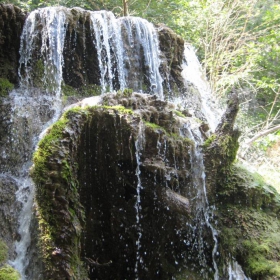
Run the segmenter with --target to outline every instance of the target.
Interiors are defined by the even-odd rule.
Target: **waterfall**
[[[113,13],[104,11],[99,12],[91,12],[90,15],[93,32],[94,30],[95,41],[95,45],[97,49],[99,63],[100,75],[101,75],[100,82],[102,88],[102,92],[110,91],[114,91],[116,88],[114,82],[118,76],[120,90],[126,89],[126,82],[124,74],[123,59],[123,46],[121,36],[121,28],[118,22]],[[113,67],[116,62],[117,66]]]
[[[136,17],[127,17],[116,19],[111,12],[102,11],[90,13],[92,28],[95,39],[95,45],[97,49],[100,73],[101,77],[100,82],[103,92],[116,90],[116,80],[118,79],[121,91],[127,87],[137,91],[155,94],[161,99],[163,99],[162,79],[159,70],[160,63],[159,54],[159,44],[156,31],[153,25],[144,19]],[[145,69],[143,74],[143,68]]]
[[[141,180],[141,172],[140,168],[141,164],[141,151],[143,150],[145,142],[144,127],[142,120],[139,124],[139,128],[137,138],[135,142],[135,146],[136,166],[137,186],[136,191],[137,191],[135,207],[136,213],[136,228],[138,237],[136,243],[136,254],[135,271],[136,279],[138,280],[139,266],[143,262],[142,258],[140,254],[141,244],[142,231],[141,226],[141,208],[142,210],[141,201],[141,191],[143,188]]]
[[[49,7],[36,10],[30,13],[25,23],[21,37],[19,68],[18,72],[20,79],[20,88],[10,94],[10,101],[12,105],[13,117],[15,124],[20,117],[26,119],[28,123],[25,131],[32,131],[31,140],[30,155],[32,154],[43,131],[58,119],[61,113],[61,87],[63,80],[63,53],[69,19],[70,9],[62,7]],[[142,19],[133,17],[116,19],[112,13],[103,11],[97,12],[91,12],[78,9],[82,13],[89,13],[94,44],[97,50],[100,72],[100,81],[102,92],[131,87],[135,90],[156,94],[159,98],[163,99],[162,79],[159,72],[160,61],[159,56],[159,46],[156,31],[152,24]],[[20,184],[16,195],[17,199],[22,205],[22,209],[18,219],[20,239],[15,245],[16,258],[9,262],[20,272],[22,280],[26,279],[25,271],[29,264],[28,251],[31,243],[30,228],[34,195],[34,185],[29,175],[29,169],[32,165],[30,156],[20,167],[21,171],[19,176],[14,179]],[[137,246],[138,250],[137,261],[135,269],[138,270],[138,265],[141,260],[139,253],[141,237],[140,222],[141,202],[140,194],[141,190],[140,169],[140,139],[137,139],[136,146],[137,169],[136,173],[138,180],[136,210],[137,215],[136,219],[138,234]],[[140,84],[135,82],[137,77],[132,77],[133,72],[141,72],[144,67],[145,72],[140,80]],[[135,60],[127,60],[126,52],[135,54]],[[143,60],[145,65],[140,65]],[[149,86],[143,86],[146,82]],[[20,115],[24,110],[24,116]]]
[[[31,12],[27,19],[22,33],[19,66],[20,88],[10,94],[8,101],[11,106],[13,129],[16,137],[17,129],[21,123],[26,122],[21,138],[27,137],[28,142],[21,145],[31,145],[27,153],[31,155],[34,151],[43,131],[58,119],[61,114],[62,108],[61,96],[63,79],[64,51],[70,12],[72,10],[62,7],[52,7],[40,9]],[[111,12],[102,11],[92,12],[76,9],[81,13],[87,13],[90,19],[91,43],[96,48],[100,77],[100,85],[103,93],[128,88],[141,92],[156,95],[159,99],[164,100],[162,81],[163,82],[159,69],[161,64],[159,46],[156,30],[152,24],[143,19],[135,17],[125,17],[117,19]],[[216,261],[218,243],[217,236],[217,231],[212,224],[212,209],[208,202],[205,181],[205,170],[201,146],[203,141],[198,128],[191,125],[182,128],[182,135],[190,138],[196,144],[191,151],[192,178],[194,193],[193,200],[196,204],[197,220],[201,219],[198,240],[198,253],[203,254],[204,247],[202,233],[204,224],[211,231],[214,244],[212,251],[212,263],[214,268],[215,280],[219,279],[219,273]],[[26,280],[26,270],[29,265],[29,251],[31,244],[30,228],[34,198],[34,185],[29,175],[29,170],[31,166],[31,156],[28,156],[11,172],[19,187],[16,196],[22,208],[18,218],[20,239],[15,245],[16,258],[9,262],[20,272],[22,280]],[[219,118],[208,87],[201,73],[201,69],[192,47],[186,46],[182,75],[186,81],[196,86],[200,94],[202,113],[213,131],[217,125]],[[141,180],[141,154],[145,142],[144,135],[144,124],[140,121],[138,134],[135,144],[136,169],[135,174],[137,179],[135,208],[136,218],[135,226],[137,235],[136,246],[136,260],[134,269],[137,280],[143,260],[140,253],[142,233],[141,224],[141,192],[143,188]],[[234,263],[228,267],[230,279],[241,279],[236,276],[242,269]],[[161,144],[158,139],[157,146],[159,158],[165,158],[168,149],[166,139],[161,153]],[[99,97],[82,101],[82,107],[96,104],[100,101]],[[202,256],[200,260],[201,267],[206,267],[206,259]],[[86,51],[85,34],[83,40],[84,54]],[[174,156],[175,170],[177,170],[175,154]],[[166,182],[170,179],[167,171]],[[78,39],[75,33],[74,41]]]
[[[126,65],[129,65],[130,71],[126,71],[126,77],[127,81],[135,81],[130,87],[139,91],[156,94],[161,100],[163,97],[162,78],[159,71],[160,62],[159,55],[159,44],[156,31],[153,25],[144,19],[136,17],[126,17],[118,19],[120,20],[123,30],[125,31],[123,40],[126,42],[127,49],[129,56],[126,57]],[[148,89],[144,89],[144,85],[145,79],[148,79],[149,87]],[[146,77],[140,75],[143,67],[147,69],[145,73]],[[142,51],[144,55],[144,60],[140,55]]]
[[[182,75],[186,83],[189,82],[193,84],[198,90],[200,95],[201,110],[209,125],[212,131],[214,132],[217,125],[220,120],[221,114],[221,110],[219,110],[217,105],[211,93],[211,90],[206,78],[203,73],[202,68],[198,59],[195,53],[194,47],[189,45],[185,44],[184,55],[184,60],[182,66],[183,70]]]
[[[212,251],[212,259],[214,270],[214,279],[217,280],[219,279],[219,274],[218,267],[216,261],[216,256],[218,253],[218,242],[217,238],[218,234],[217,230],[214,227],[211,222],[212,211],[208,201],[207,194],[205,176],[205,169],[203,160],[203,156],[201,146],[203,144],[203,140],[200,132],[196,124],[185,124],[181,130],[181,135],[190,138],[195,144],[190,154],[191,158],[192,178],[193,185],[194,191],[192,201],[195,201],[196,210],[196,214],[197,224],[196,229],[199,233],[197,237],[198,250],[200,255],[199,260],[202,267],[206,267],[206,261],[204,255],[204,242],[202,234],[204,224],[210,229],[214,243]]]
[[[13,123],[17,124],[20,120],[28,122],[23,133],[32,135],[29,136],[30,145],[29,158],[19,166],[20,172],[16,179],[19,185],[16,195],[17,200],[21,203],[22,209],[18,219],[19,227],[18,232],[21,236],[20,240],[16,242],[15,246],[16,258],[9,262],[20,272],[22,280],[26,280],[25,270],[29,264],[28,250],[31,242],[30,231],[34,194],[34,184],[29,176],[29,169],[32,165],[30,155],[32,155],[42,132],[59,118],[61,111],[61,91],[64,39],[65,41],[66,27],[65,22],[66,18],[64,8],[52,8],[40,9],[32,12],[27,19],[22,33],[21,40],[19,68],[20,88],[14,91],[10,94],[9,101],[12,107],[12,113]],[[42,70],[41,85],[44,88],[38,89],[34,88],[34,77],[39,70]],[[40,57],[36,57],[38,44],[38,40],[41,40]],[[37,69],[39,61],[41,68]],[[24,137],[23,135],[18,137]]]

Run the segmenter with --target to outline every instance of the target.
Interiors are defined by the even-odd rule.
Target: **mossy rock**
[[[217,188],[217,195],[220,201],[226,202],[230,202],[247,207],[252,207],[256,209],[271,210],[276,214],[280,214],[280,196],[278,192],[271,186],[264,181],[264,180],[259,174],[250,172],[240,164],[236,164],[231,167],[231,171],[225,179],[224,177],[223,184]]]
[[[5,267],[0,268],[0,280],[18,280],[20,279],[20,275],[15,269],[8,265],[3,266]]]
[[[248,171],[242,166],[236,164],[232,166],[231,172],[228,177],[224,180],[224,185],[218,187],[217,215],[219,223],[220,253],[223,258],[227,258],[231,255],[241,265],[246,275],[253,279],[279,279],[280,275],[280,234],[279,236],[280,228],[279,216],[280,204],[280,197],[276,190],[265,182],[260,175]]]
[[[11,83],[10,83],[8,79],[4,78],[0,78],[0,97],[4,97],[8,95],[8,94],[14,87],[15,86]]]
[[[280,250],[280,223],[275,217],[263,211],[249,208],[247,208],[229,205],[219,209],[219,216],[220,232],[219,236],[220,240],[221,254],[224,258],[230,255],[233,257],[240,263],[247,276],[253,279],[279,279],[280,275],[280,258],[279,254]]]

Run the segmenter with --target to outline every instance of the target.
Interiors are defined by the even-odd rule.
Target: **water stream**
[[[135,274],[135,279],[138,280],[139,268],[143,262],[143,260],[140,253],[141,245],[142,230],[141,225],[141,212],[142,208],[141,203],[141,191],[143,187],[141,180],[141,172],[140,168],[141,164],[141,155],[145,142],[144,125],[142,121],[139,123],[139,127],[137,139],[135,143],[135,147],[136,167],[136,171],[135,173],[137,177],[137,186],[136,191],[137,191],[135,207],[136,213],[136,228],[137,232],[136,251],[136,255],[135,270],[134,268]]]

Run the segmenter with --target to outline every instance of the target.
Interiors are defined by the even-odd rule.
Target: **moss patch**
[[[279,220],[280,206],[280,196],[274,188],[265,183],[261,176],[250,172],[240,165],[236,164],[232,166],[231,172],[227,178],[223,181],[224,185],[219,187],[217,195],[218,216],[220,233],[219,235],[220,241],[221,255],[226,258],[231,255],[241,265],[247,276],[253,279],[279,279],[280,275],[280,224]]]
[[[279,279],[280,275],[280,258],[279,254],[280,250],[280,224],[278,220],[265,212],[231,205],[227,205],[227,207],[219,208],[220,218],[220,227],[221,231],[219,236],[222,255],[226,256],[230,255],[236,258],[241,265],[246,274],[253,279]]]
[[[203,148],[205,149],[209,147],[216,138],[217,137],[216,134],[212,134],[209,138],[207,138],[203,144]]]
[[[96,96],[101,95],[102,91],[102,87],[94,84],[84,85],[83,86],[79,88],[75,88],[66,84],[63,84],[61,88],[62,88],[62,95],[66,97],[74,96],[81,97],[85,97]]]
[[[8,265],[5,266],[0,269],[0,280],[19,280],[20,278],[20,274],[14,269],[10,266]]]
[[[280,196],[278,192],[271,186],[266,183],[261,176],[255,173],[252,173],[247,170],[241,165],[236,164],[232,166],[231,172],[228,175],[223,181],[223,184],[218,187],[217,191],[217,195],[221,201],[234,203],[234,204],[246,207],[252,207],[259,211],[259,209],[272,211],[276,213],[280,211]]]
[[[184,118],[186,118],[186,115],[180,111],[176,110],[174,110],[174,113],[178,116]]]
[[[132,109],[128,109],[121,105],[118,105],[114,106],[100,106],[105,109],[107,109],[105,110],[111,109],[115,111],[117,111],[122,114],[127,114],[131,115],[133,114],[133,110]]]
[[[14,87],[15,86],[11,83],[10,83],[8,79],[4,78],[0,78],[0,97],[4,97],[8,95],[8,94]]]

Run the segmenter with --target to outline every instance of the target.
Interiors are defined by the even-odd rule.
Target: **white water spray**
[[[196,55],[193,47],[189,45],[185,45],[184,54],[184,61],[182,65],[183,70],[182,75],[186,82],[192,83],[198,90],[200,95],[201,107],[202,112],[208,123],[213,133],[220,120],[221,114],[220,110],[218,110],[216,102],[212,94],[211,95],[211,90],[206,78],[203,73],[201,65]]]
[[[125,17],[119,19],[122,25],[126,30],[128,39],[128,47],[130,48],[129,52],[133,54],[133,58],[129,63],[134,63],[133,68],[135,68],[137,73],[141,73],[143,68],[142,63],[143,59],[140,55],[143,51],[145,67],[148,69],[146,74],[149,81],[150,87],[149,92],[157,95],[160,99],[164,99],[163,92],[162,84],[163,80],[160,74],[159,69],[160,63],[159,52],[159,44],[156,31],[153,25],[144,19],[136,17]],[[142,85],[138,85],[137,91],[143,89]],[[128,80],[131,73],[126,73]]]
[[[218,238],[217,240],[218,233],[210,221],[212,212],[207,197],[205,167],[204,168],[203,156],[201,148],[203,141],[201,134],[197,126],[185,124],[181,130],[181,134],[191,139],[195,145],[191,152],[191,165],[193,182],[193,186],[196,191],[196,196],[192,199],[195,200],[197,218],[198,220],[203,219],[203,221],[200,221],[201,225],[205,222],[206,226],[211,230],[212,236],[214,242],[214,246],[212,250],[212,259],[214,270],[214,280],[219,280],[219,272],[218,267],[216,261],[216,257],[218,253]],[[199,252],[203,254],[203,238],[199,235],[198,242]],[[206,263],[202,255],[201,265],[206,267]]]
[[[14,121],[16,123],[18,119],[26,119],[28,123],[26,130],[32,133],[32,143],[31,152],[34,151],[36,145],[39,139],[39,134],[58,119],[61,113],[61,91],[64,43],[66,31],[66,22],[65,9],[52,7],[37,10],[31,13],[26,21],[21,38],[20,59],[19,75],[21,80],[21,88],[15,91],[10,94]],[[16,178],[20,186],[16,194],[16,198],[22,204],[22,208],[19,218],[19,227],[18,232],[22,238],[15,244],[16,259],[9,262],[20,272],[22,280],[26,280],[25,270],[29,264],[28,249],[31,243],[30,228],[34,195],[34,184],[32,180],[29,176],[29,169],[32,164],[30,160],[21,167],[20,177]],[[45,93],[31,88],[33,84],[32,78],[36,69],[34,62],[34,57],[38,44],[37,39],[41,37],[41,47],[40,52],[43,70],[42,84],[45,89]],[[43,114],[40,109],[44,103],[47,108]],[[42,120],[40,118],[42,114],[48,115]],[[38,26],[41,28],[39,31]]]
[[[126,83],[124,75],[123,54],[123,46],[121,38],[121,27],[118,23],[113,13],[104,11],[99,11],[97,12],[91,12],[90,15],[92,27],[95,39],[95,44],[97,51],[99,63],[100,74],[101,76],[100,81],[103,93],[107,91],[112,91],[111,92],[115,90],[114,82],[117,74],[121,90],[125,89]],[[116,66],[114,66],[114,62],[116,62]],[[113,55],[111,54],[113,51]]]
[[[143,122],[141,120],[139,124],[139,129],[137,138],[135,142],[135,152],[136,162],[137,166],[136,166],[137,186],[136,190],[137,192],[136,201],[135,205],[136,215],[136,228],[138,237],[136,243],[136,258],[135,267],[134,269],[136,277],[135,279],[137,280],[139,279],[138,275],[139,271],[139,265],[143,262],[142,258],[140,254],[141,242],[142,233],[141,224],[141,212],[142,208],[141,203],[141,191],[143,188],[141,180],[141,175],[140,177],[141,172],[140,168],[141,164],[141,159],[140,161],[142,151],[145,143],[144,126]]]

